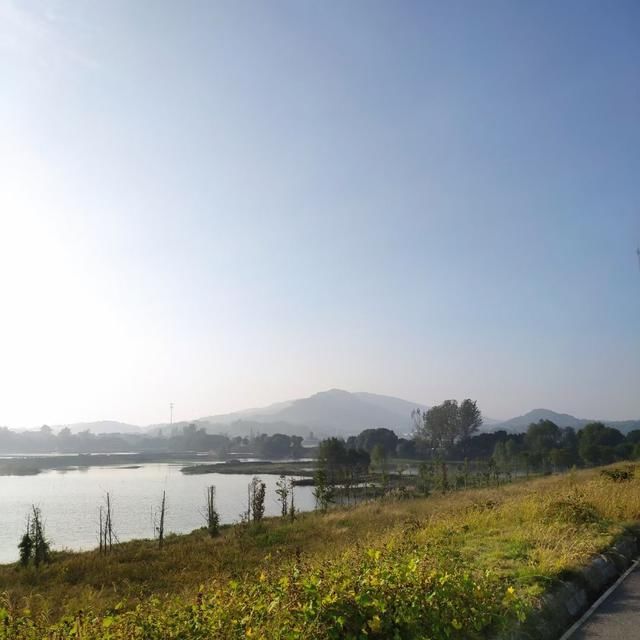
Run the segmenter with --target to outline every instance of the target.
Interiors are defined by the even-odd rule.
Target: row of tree
[[[141,451],[162,453],[183,452],[211,452],[221,456],[229,454],[249,454],[270,459],[297,458],[304,456],[303,437],[279,434],[269,435],[262,434],[251,438],[208,433],[204,427],[198,427],[195,423],[180,427],[176,427],[168,435],[156,434],[96,434],[86,431],[73,434],[67,426],[57,433],[46,425],[35,431],[16,432],[4,427],[0,427],[0,453],[92,453],[137,452]]]
[[[566,469],[575,465],[580,466],[604,465],[618,461],[640,458],[640,430],[631,431],[626,436],[618,430],[607,426],[601,422],[592,422],[577,431],[570,427],[560,427],[547,419],[530,425],[524,434],[508,434],[498,431],[492,457],[502,467],[514,466],[539,469],[544,471]]]
[[[466,399],[461,402],[448,400],[423,412],[419,410],[413,412],[414,430],[412,439],[399,438],[392,430],[384,428],[368,429],[346,439],[330,438],[321,442],[318,449],[319,466],[329,482],[336,479],[360,476],[368,469],[383,469],[388,458],[441,461],[493,461],[502,468],[529,470],[542,470],[565,469],[572,466],[595,465],[640,458],[640,429],[625,435],[618,430],[599,422],[593,422],[578,430],[568,427],[561,427],[548,420],[530,424],[525,432],[514,434],[501,430],[490,433],[477,433],[484,420],[475,400]]]
[[[561,427],[549,420],[543,420],[530,424],[524,433],[510,434],[503,430],[490,433],[477,433],[483,422],[481,413],[475,401],[466,398],[459,404],[454,400],[448,400],[424,412],[417,411],[413,412],[414,426],[414,451],[407,449],[408,457],[429,459],[470,460],[492,460],[503,466],[516,466],[537,469],[569,468],[574,465],[600,465],[622,460],[640,458],[640,430],[631,431],[626,436],[621,432],[600,422],[593,422],[578,430],[568,427]],[[395,450],[399,454],[399,442]]]

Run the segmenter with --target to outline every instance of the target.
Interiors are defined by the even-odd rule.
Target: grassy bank
[[[259,462],[222,461],[216,456],[199,453],[179,452],[174,453],[162,452],[146,452],[127,454],[73,454],[53,456],[34,456],[0,459],[0,476],[13,475],[35,475],[48,470],[84,468],[95,466],[134,466],[151,463],[188,463],[180,470],[187,474],[202,474],[215,473],[260,475],[277,474],[307,476],[312,476],[314,472],[314,462],[303,462],[299,461],[283,462],[257,461]]]
[[[294,475],[311,477],[315,472],[315,462],[305,461],[274,462],[266,461],[245,462],[237,461],[227,461],[227,462],[215,464],[194,464],[186,466],[181,469],[182,473],[192,475],[213,473],[234,474],[263,475]]]
[[[0,567],[0,588],[4,621],[0,626],[0,638],[27,639],[81,637],[88,639],[161,638],[201,639],[208,638],[485,638],[526,611],[545,588],[612,542],[623,530],[640,519],[640,479],[618,481],[592,470],[487,489],[477,489],[423,499],[385,500],[322,514],[301,514],[294,523],[271,519],[253,527],[224,527],[220,538],[209,539],[203,531],[169,538],[162,552],[150,541],[127,542],[105,558],[96,553],[56,554],[52,563],[38,570]]]

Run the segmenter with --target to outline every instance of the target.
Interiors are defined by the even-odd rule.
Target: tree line
[[[484,421],[476,400],[465,399],[460,402],[450,399],[425,411],[416,410],[412,414],[414,429],[410,438],[398,437],[392,430],[385,428],[366,429],[359,434],[346,439],[330,438],[321,442],[318,451],[318,463],[328,482],[347,477],[347,482],[373,469],[384,470],[389,459],[399,459],[417,463],[421,461],[459,461],[490,462],[503,469],[540,472],[567,469],[573,466],[601,465],[623,460],[640,459],[640,430],[634,430],[625,435],[617,429],[595,421],[580,429],[559,426],[548,420],[531,423],[523,433],[509,433],[503,430],[487,433],[478,433]]]
[[[167,434],[95,434],[87,430],[74,434],[67,426],[57,433],[50,427],[46,425],[35,431],[16,432],[5,427],[0,427],[0,453],[10,454],[25,453],[94,453],[137,452],[141,451],[162,453],[187,452],[210,452],[220,456],[231,454],[249,454],[270,459],[297,458],[305,455],[302,436],[280,434],[268,435],[263,434],[253,437],[247,437],[208,433],[206,429],[195,424],[190,424],[179,427],[175,427]]]
[[[549,420],[542,420],[530,424],[523,433],[508,433],[502,430],[491,433],[477,433],[482,425],[482,415],[475,401],[467,399],[458,404],[455,400],[448,400],[424,412],[414,412],[414,429],[415,455],[426,459],[473,460],[491,460],[502,468],[516,468],[528,470],[547,471],[567,469],[573,466],[592,466],[640,458],[640,430],[634,430],[625,435],[617,429],[598,421],[591,422],[580,429],[560,426]]]

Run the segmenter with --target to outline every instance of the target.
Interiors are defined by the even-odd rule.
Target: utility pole
[[[173,412],[174,404],[172,401],[169,406],[170,406],[170,426],[172,426],[173,422]]]

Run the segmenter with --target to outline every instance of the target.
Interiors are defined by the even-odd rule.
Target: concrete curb
[[[569,640],[589,619],[597,610],[618,588],[632,572],[636,570],[639,564],[640,560],[634,560],[630,566],[604,593],[583,615],[583,616],[574,623],[562,636],[559,640]]]
[[[638,530],[630,531],[619,537],[610,550],[596,556],[584,567],[556,585],[542,597],[539,605],[526,621],[510,631],[501,635],[499,640],[558,640],[568,628],[586,612],[590,607],[626,570],[633,562],[640,550]]]

